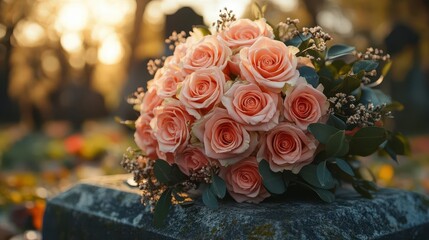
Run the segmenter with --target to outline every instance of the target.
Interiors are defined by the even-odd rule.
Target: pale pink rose
[[[239,54],[235,54],[234,56],[233,54],[228,62],[227,69],[228,67],[228,75],[232,74],[238,76],[242,75],[241,74],[240,69],[240,56]]]
[[[220,101],[224,91],[225,78],[223,72],[219,68],[215,67],[211,67],[204,69],[200,69],[187,76],[182,85],[178,98],[183,104],[188,112],[188,113],[192,115],[198,119],[204,114],[208,112],[216,106]]]
[[[156,89],[155,87],[151,87],[145,94],[143,97],[143,100],[141,106],[141,113],[142,115],[146,113],[151,114],[153,114],[153,111],[156,107],[161,105],[163,101],[163,100],[159,95],[158,97]]]
[[[240,19],[228,25],[228,28],[221,32],[217,35],[219,40],[223,41],[226,45],[232,49],[236,49],[241,47],[250,46],[261,36],[265,36],[271,38],[275,38],[271,27],[267,24],[265,19],[259,19],[254,21],[247,19]]]
[[[240,203],[243,202],[258,203],[262,201],[270,195],[263,185],[261,176],[258,169],[258,164],[255,157],[252,156],[244,159],[235,164],[229,166],[221,169],[220,176],[224,179],[229,193],[234,199],[236,201]]]
[[[183,60],[183,70],[189,74],[199,69],[215,66],[223,70],[224,70],[232,53],[231,49],[227,47],[224,43],[220,42],[215,36],[211,35],[207,35],[198,42],[194,44],[191,48],[187,50],[186,55]]]
[[[247,130],[254,131],[267,131],[278,125],[280,112],[279,114],[278,106],[281,101],[280,94],[276,94],[271,92],[264,92],[255,84],[243,82],[235,82],[232,86],[225,94],[222,98],[222,102],[231,117],[238,122],[243,124]]]
[[[140,149],[151,159],[155,159],[158,158],[156,151],[158,145],[153,133],[152,129],[150,126],[150,122],[152,118],[149,114],[146,113],[139,116],[135,123],[136,130],[134,134],[134,138],[135,142]]]
[[[174,163],[175,153],[169,152],[164,152],[160,151],[159,146],[156,148],[156,152],[158,156],[158,158],[164,160],[170,164],[170,165]]]
[[[194,120],[192,116],[188,114],[184,107],[178,100],[172,99],[168,99],[164,104],[154,109],[154,117],[150,123],[152,129],[153,129],[155,138],[158,140],[159,151],[166,153],[175,153],[183,151],[189,142],[190,136],[190,127]]]
[[[157,95],[161,98],[167,98],[175,96],[177,91],[178,85],[178,83],[182,82],[184,79],[184,77],[180,71],[175,71],[172,69],[168,69],[155,82],[157,93]]]
[[[247,80],[256,84],[267,90],[279,93],[286,84],[294,85],[299,77],[299,73],[297,69],[297,58],[293,52],[289,51],[289,48],[282,42],[265,37],[260,37],[252,46],[241,49],[240,54],[241,61],[240,64],[241,75],[243,79]]]
[[[218,160],[223,166],[235,163],[246,157],[250,156],[255,149],[258,143],[258,135],[254,132],[248,132],[244,127],[244,126],[234,120],[225,109],[215,108],[214,110],[206,115],[194,124],[192,131],[195,136],[203,143],[206,156]]]
[[[316,90],[312,85],[308,84],[302,77],[297,84],[293,87],[289,88],[286,92],[286,96],[284,102],[283,114],[287,120],[296,124],[301,130],[306,130],[309,124],[321,121],[322,117],[327,114],[329,107],[329,101],[328,103],[327,98],[323,93],[323,87],[321,84]]]
[[[186,149],[175,157],[175,161],[178,166],[183,173],[189,176],[192,170],[193,171],[198,170],[208,165],[210,160],[204,154],[200,148],[189,145],[188,145]]]
[[[270,131],[263,137],[262,136],[261,146],[257,154],[258,161],[264,159],[268,161],[271,169],[275,172],[286,170],[290,170],[296,174],[300,171],[302,167],[312,162],[318,143],[310,133],[306,133],[293,124],[284,122],[281,123]]]

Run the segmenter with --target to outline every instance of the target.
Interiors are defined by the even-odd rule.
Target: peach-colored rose
[[[243,82],[235,82],[232,86],[225,94],[222,98],[222,102],[231,117],[240,123],[244,124],[246,129],[252,131],[268,131],[277,125],[279,121],[279,114],[278,105],[281,101],[281,95],[270,92],[264,92],[255,84]]]
[[[218,39],[222,41],[229,47],[232,49],[240,48],[241,47],[250,46],[261,36],[265,36],[271,38],[275,38],[271,27],[267,24],[265,19],[262,18],[254,21],[247,19],[240,19],[230,24],[228,28],[218,34]]]
[[[155,83],[157,91],[157,95],[161,98],[167,98],[175,96],[177,91],[178,83],[183,82],[184,78],[181,72],[172,70],[173,69],[168,69],[161,76],[157,79]]]
[[[262,182],[262,178],[259,173],[258,164],[255,157],[252,156],[244,159],[237,163],[221,169],[220,176],[225,180],[228,192],[234,199],[236,201],[240,203],[243,202],[258,203],[262,201],[270,195],[263,185]]]
[[[187,76],[182,85],[178,98],[186,108],[187,112],[198,119],[202,116],[201,115],[206,113],[213,109],[215,105],[219,103],[223,94],[224,90],[225,78],[223,72],[219,68],[215,67],[209,67],[211,68],[201,69],[197,70],[190,75]]]
[[[262,139],[260,148],[257,154],[258,161],[264,159],[268,161],[271,169],[275,172],[286,170],[290,170],[295,174],[299,172],[302,167],[312,162],[318,143],[312,135],[304,132],[293,124],[284,122],[281,123],[266,134]]]
[[[135,123],[136,130],[134,134],[134,138],[137,145],[148,157],[152,159],[156,159],[158,157],[156,151],[157,145],[158,145],[153,133],[152,129],[150,126],[150,122],[152,118],[149,114],[146,113],[139,116]]]
[[[147,113],[149,114],[153,114],[153,112],[154,108],[161,105],[163,101],[163,99],[158,96],[155,87],[151,87],[144,95],[140,110],[141,110],[141,114]]]
[[[215,36],[211,35],[207,35],[198,42],[193,45],[189,50],[188,48],[186,55],[183,60],[183,68],[186,73],[189,74],[199,69],[206,68],[214,66],[218,67],[222,70],[224,70],[232,53],[231,49],[227,47],[224,43],[220,42]]]
[[[236,54],[231,56],[227,66],[228,71],[227,73],[228,75],[232,74],[238,76],[242,75],[241,74],[240,67],[239,68],[240,62],[240,55],[238,54]]]
[[[243,79],[247,80],[256,84],[267,90],[279,93],[286,83],[287,83],[293,86],[299,77],[299,73],[297,69],[297,59],[293,52],[289,51],[289,48],[282,42],[265,37],[260,37],[252,46],[241,49],[240,54],[241,61],[240,64],[241,75]]]
[[[312,86],[306,82],[302,77],[299,81],[294,87],[289,88],[286,92],[286,96],[284,102],[284,108],[283,112],[286,119],[291,122],[295,123],[301,130],[306,130],[309,124],[319,122],[323,116],[327,114],[329,107],[329,101],[328,103],[327,98],[323,93],[323,86],[319,85],[317,89]]]
[[[164,104],[154,109],[154,118],[151,120],[150,125],[154,132],[154,135],[158,141],[159,151],[166,153],[175,153],[183,151],[189,142],[190,136],[190,126],[193,122],[194,118],[186,112],[185,108],[178,100],[172,99],[168,99]]]
[[[215,108],[214,110],[206,115],[194,124],[192,131],[195,136],[203,143],[206,156],[219,160],[222,166],[232,164],[250,155],[256,148],[258,141],[258,137],[256,133],[247,131],[244,126],[234,120],[231,117],[225,109]]]
[[[200,148],[189,145],[188,145],[186,149],[175,157],[175,161],[178,166],[182,172],[189,176],[191,172],[202,168],[208,165],[210,160],[204,154],[201,150]]]

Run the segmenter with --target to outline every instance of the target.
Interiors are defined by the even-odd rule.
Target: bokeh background
[[[127,102],[127,98],[139,87],[145,87],[146,82],[151,79],[146,68],[147,61],[170,53],[163,41],[174,31],[190,31],[193,25],[209,25],[218,19],[218,10],[227,7],[239,17],[252,17],[251,0],[6,0],[0,0],[0,239],[38,239],[46,199],[62,191],[80,179],[109,174],[125,173],[119,165],[123,150],[133,145],[132,132],[114,121],[115,117],[132,120],[137,118],[137,114]],[[265,15],[269,22],[276,23],[289,17],[300,18],[300,27],[320,25],[335,38],[331,44],[345,42],[361,51],[371,46],[387,50],[391,54],[393,62],[392,69],[381,88],[406,106],[389,124],[390,128],[401,131],[410,138],[412,156],[400,158],[399,165],[377,156],[364,159],[381,186],[397,187],[429,194],[429,0],[270,0],[257,1],[260,5],[267,4],[267,11]]]

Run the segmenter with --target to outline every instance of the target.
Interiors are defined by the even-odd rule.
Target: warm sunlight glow
[[[82,46],[82,40],[80,35],[76,33],[67,33],[63,35],[62,36],[60,41],[61,43],[61,45],[66,51],[71,52],[76,52],[80,50]]]
[[[100,49],[99,47],[98,56],[99,61],[105,64],[109,65],[118,63],[122,58],[124,54],[123,49],[123,48],[120,41],[117,36],[113,35],[115,36],[111,36],[104,41],[102,43]]]

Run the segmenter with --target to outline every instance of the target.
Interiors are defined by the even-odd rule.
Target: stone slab
[[[238,204],[231,202],[223,202],[218,210],[211,210],[200,203],[184,208],[176,206],[170,215],[165,228],[154,228],[151,214],[144,211],[144,207],[140,203],[140,196],[137,190],[129,187],[123,182],[131,175],[116,175],[85,181],[52,199],[48,202],[44,218],[43,239],[199,239],[429,239],[429,198],[419,194],[400,190],[386,189],[379,191],[374,199],[365,199],[353,194],[340,194],[335,202],[328,204],[316,201],[302,200],[292,200],[284,202],[265,202],[261,204]]]

